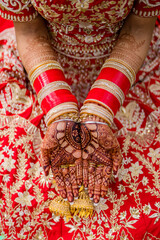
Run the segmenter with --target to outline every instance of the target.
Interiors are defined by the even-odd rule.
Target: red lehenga
[[[79,240],[102,240],[106,239],[125,240],[155,240],[160,239],[160,126],[160,28],[156,26],[150,48],[144,64],[137,75],[137,83],[129,92],[123,105],[116,116],[112,127],[120,142],[123,155],[123,162],[117,178],[112,180],[107,196],[99,202],[92,217],[81,219],[77,216],[68,221],[57,216],[52,215],[48,208],[49,202],[57,195],[56,188],[52,182],[52,172],[46,180],[39,163],[39,147],[46,130],[43,113],[39,106],[36,96],[28,80],[17,52],[14,29],[11,22],[0,19],[0,133],[0,235],[7,239],[17,239],[36,240],[40,239],[51,240],[66,240],[70,239]],[[12,20],[27,21],[37,16],[37,11],[49,22],[48,27],[53,37],[53,47],[56,51],[59,60],[65,71],[66,78],[70,80],[73,90],[79,102],[82,103],[92,83],[96,78],[100,68],[112,49],[117,38],[117,32],[123,24],[123,20],[131,11],[143,17],[157,15],[160,8],[160,2],[152,0],[135,1],[131,0],[121,1],[83,0],[79,1],[73,0],[52,0],[10,1],[0,0],[0,10],[2,17]]]

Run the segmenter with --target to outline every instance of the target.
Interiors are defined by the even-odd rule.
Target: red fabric
[[[0,16],[0,32],[1,32],[6,29],[12,27],[13,27],[13,22],[8,20],[6,20]]]
[[[142,1],[140,0],[136,0],[135,2],[134,0],[134,4],[133,11],[134,13],[140,16],[147,17],[156,16],[160,14],[160,3],[159,1],[151,0],[147,1],[147,0]]]
[[[10,0],[6,2],[5,0],[2,0],[0,4],[0,15],[4,18],[9,20],[20,21],[26,21],[30,20],[36,16],[37,15],[35,10],[30,2],[31,1],[12,1]]]
[[[49,240],[88,240],[92,239],[134,240],[160,240],[159,200],[160,192],[159,183],[160,139],[159,135],[160,113],[160,78],[159,60],[160,56],[160,30],[157,26],[154,33],[151,45],[143,66],[137,76],[138,83],[129,91],[123,106],[118,112],[113,127],[115,133],[121,146],[123,157],[123,161],[117,178],[111,181],[108,194],[95,208],[94,215],[89,219],[80,219],[75,217],[68,221],[51,214],[48,209],[49,202],[57,195],[51,174],[45,179],[39,163],[40,151],[40,145],[46,129],[43,115],[35,94],[27,78],[17,52],[14,33],[12,28],[0,34],[0,82],[0,187],[0,216],[1,221],[0,234],[4,239],[29,240],[36,240],[40,239]],[[65,69],[66,78],[72,83],[72,88],[78,99],[82,103],[92,83],[96,78],[103,63],[103,59],[81,60],[74,60],[61,54],[57,54]],[[66,11],[66,7],[61,11],[61,5],[56,8],[53,1],[54,11],[47,10],[49,15],[54,13],[54,20],[60,21],[57,12]],[[123,2],[119,2],[117,10],[108,12],[111,17],[113,13],[119,16],[124,12],[118,11]],[[84,38],[92,29],[89,24],[89,29],[82,29],[81,33],[77,30]],[[87,24],[80,21],[80,17],[84,16],[84,10],[72,21],[77,20],[79,24]],[[76,7],[80,2],[76,1],[74,7],[68,10],[74,13],[79,14]],[[95,7],[89,12],[96,10],[100,17],[99,9]],[[116,5],[113,1],[103,3]],[[104,20],[94,16],[94,25],[97,19]],[[62,32],[65,27],[60,23]],[[104,11],[106,6],[100,5]],[[111,19],[116,21],[116,15]],[[96,33],[95,41],[99,39]],[[68,22],[73,15],[69,15]],[[102,2],[97,0],[96,5]],[[89,42],[88,47],[93,44]],[[51,6],[51,1],[47,1]]]

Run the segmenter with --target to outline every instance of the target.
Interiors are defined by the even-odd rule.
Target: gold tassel
[[[79,189],[79,193],[78,200],[77,198],[71,206],[71,214],[75,215],[73,216],[77,215],[82,218],[83,217],[88,218],[86,217],[91,217],[93,213],[94,209],[93,203],[92,202],[89,197],[87,192],[85,191],[84,186],[81,186],[80,191]]]
[[[71,216],[72,218],[70,210],[70,205],[68,201],[64,200],[61,196],[57,196],[56,198],[52,200],[49,206],[49,210],[53,213],[58,216],[65,217],[66,217],[67,222],[69,219],[70,221]]]

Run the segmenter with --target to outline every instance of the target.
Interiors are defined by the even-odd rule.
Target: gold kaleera
[[[81,186],[80,190],[79,188],[79,194],[78,199],[75,200],[71,206],[71,214],[75,215],[73,216],[78,215],[80,217],[86,217],[84,218],[91,217],[93,214],[94,210],[94,206],[90,198],[89,197],[87,192],[85,191],[84,186]]]
[[[58,196],[52,200],[49,206],[49,210],[57,216],[66,217],[67,222],[69,219],[70,221],[71,216],[72,218],[70,210],[70,205],[68,201],[63,199],[61,196]]]

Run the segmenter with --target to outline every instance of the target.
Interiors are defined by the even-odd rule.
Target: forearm
[[[30,22],[23,23],[19,22],[14,22],[15,28],[16,36],[18,51],[25,69],[28,72],[35,66],[46,60],[55,60],[56,58],[55,54],[51,46],[49,34],[44,21],[42,17],[38,16],[36,19]]]
[[[133,14],[130,14],[128,18],[127,18],[123,27],[121,31],[117,42],[110,56],[110,58],[116,58],[122,60],[132,67],[136,74],[143,63],[143,62],[147,54],[153,31],[155,24],[156,18],[142,18],[137,16]]]
[[[140,18],[133,14],[131,14],[126,20],[124,25],[120,33],[119,38],[109,58],[105,62],[102,68],[100,73],[92,87],[85,101],[80,113],[82,120],[90,115],[94,115],[105,121],[110,124],[112,123],[113,119],[117,112],[119,108],[122,104],[129,89],[134,83],[136,79],[136,74],[141,66],[146,56],[149,46],[151,39],[154,26],[156,19],[154,18]]]
[[[46,115],[46,124],[49,125],[53,121],[57,120],[61,117],[75,120],[77,119],[78,109],[76,97],[71,93],[71,89],[65,78],[63,71],[60,65],[56,60],[56,57],[51,45],[50,39],[44,20],[39,16],[34,20],[30,22],[24,23],[15,23],[16,36],[18,49],[22,62],[28,74],[28,76],[32,86],[36,92],[39,103],[43,111]]]

